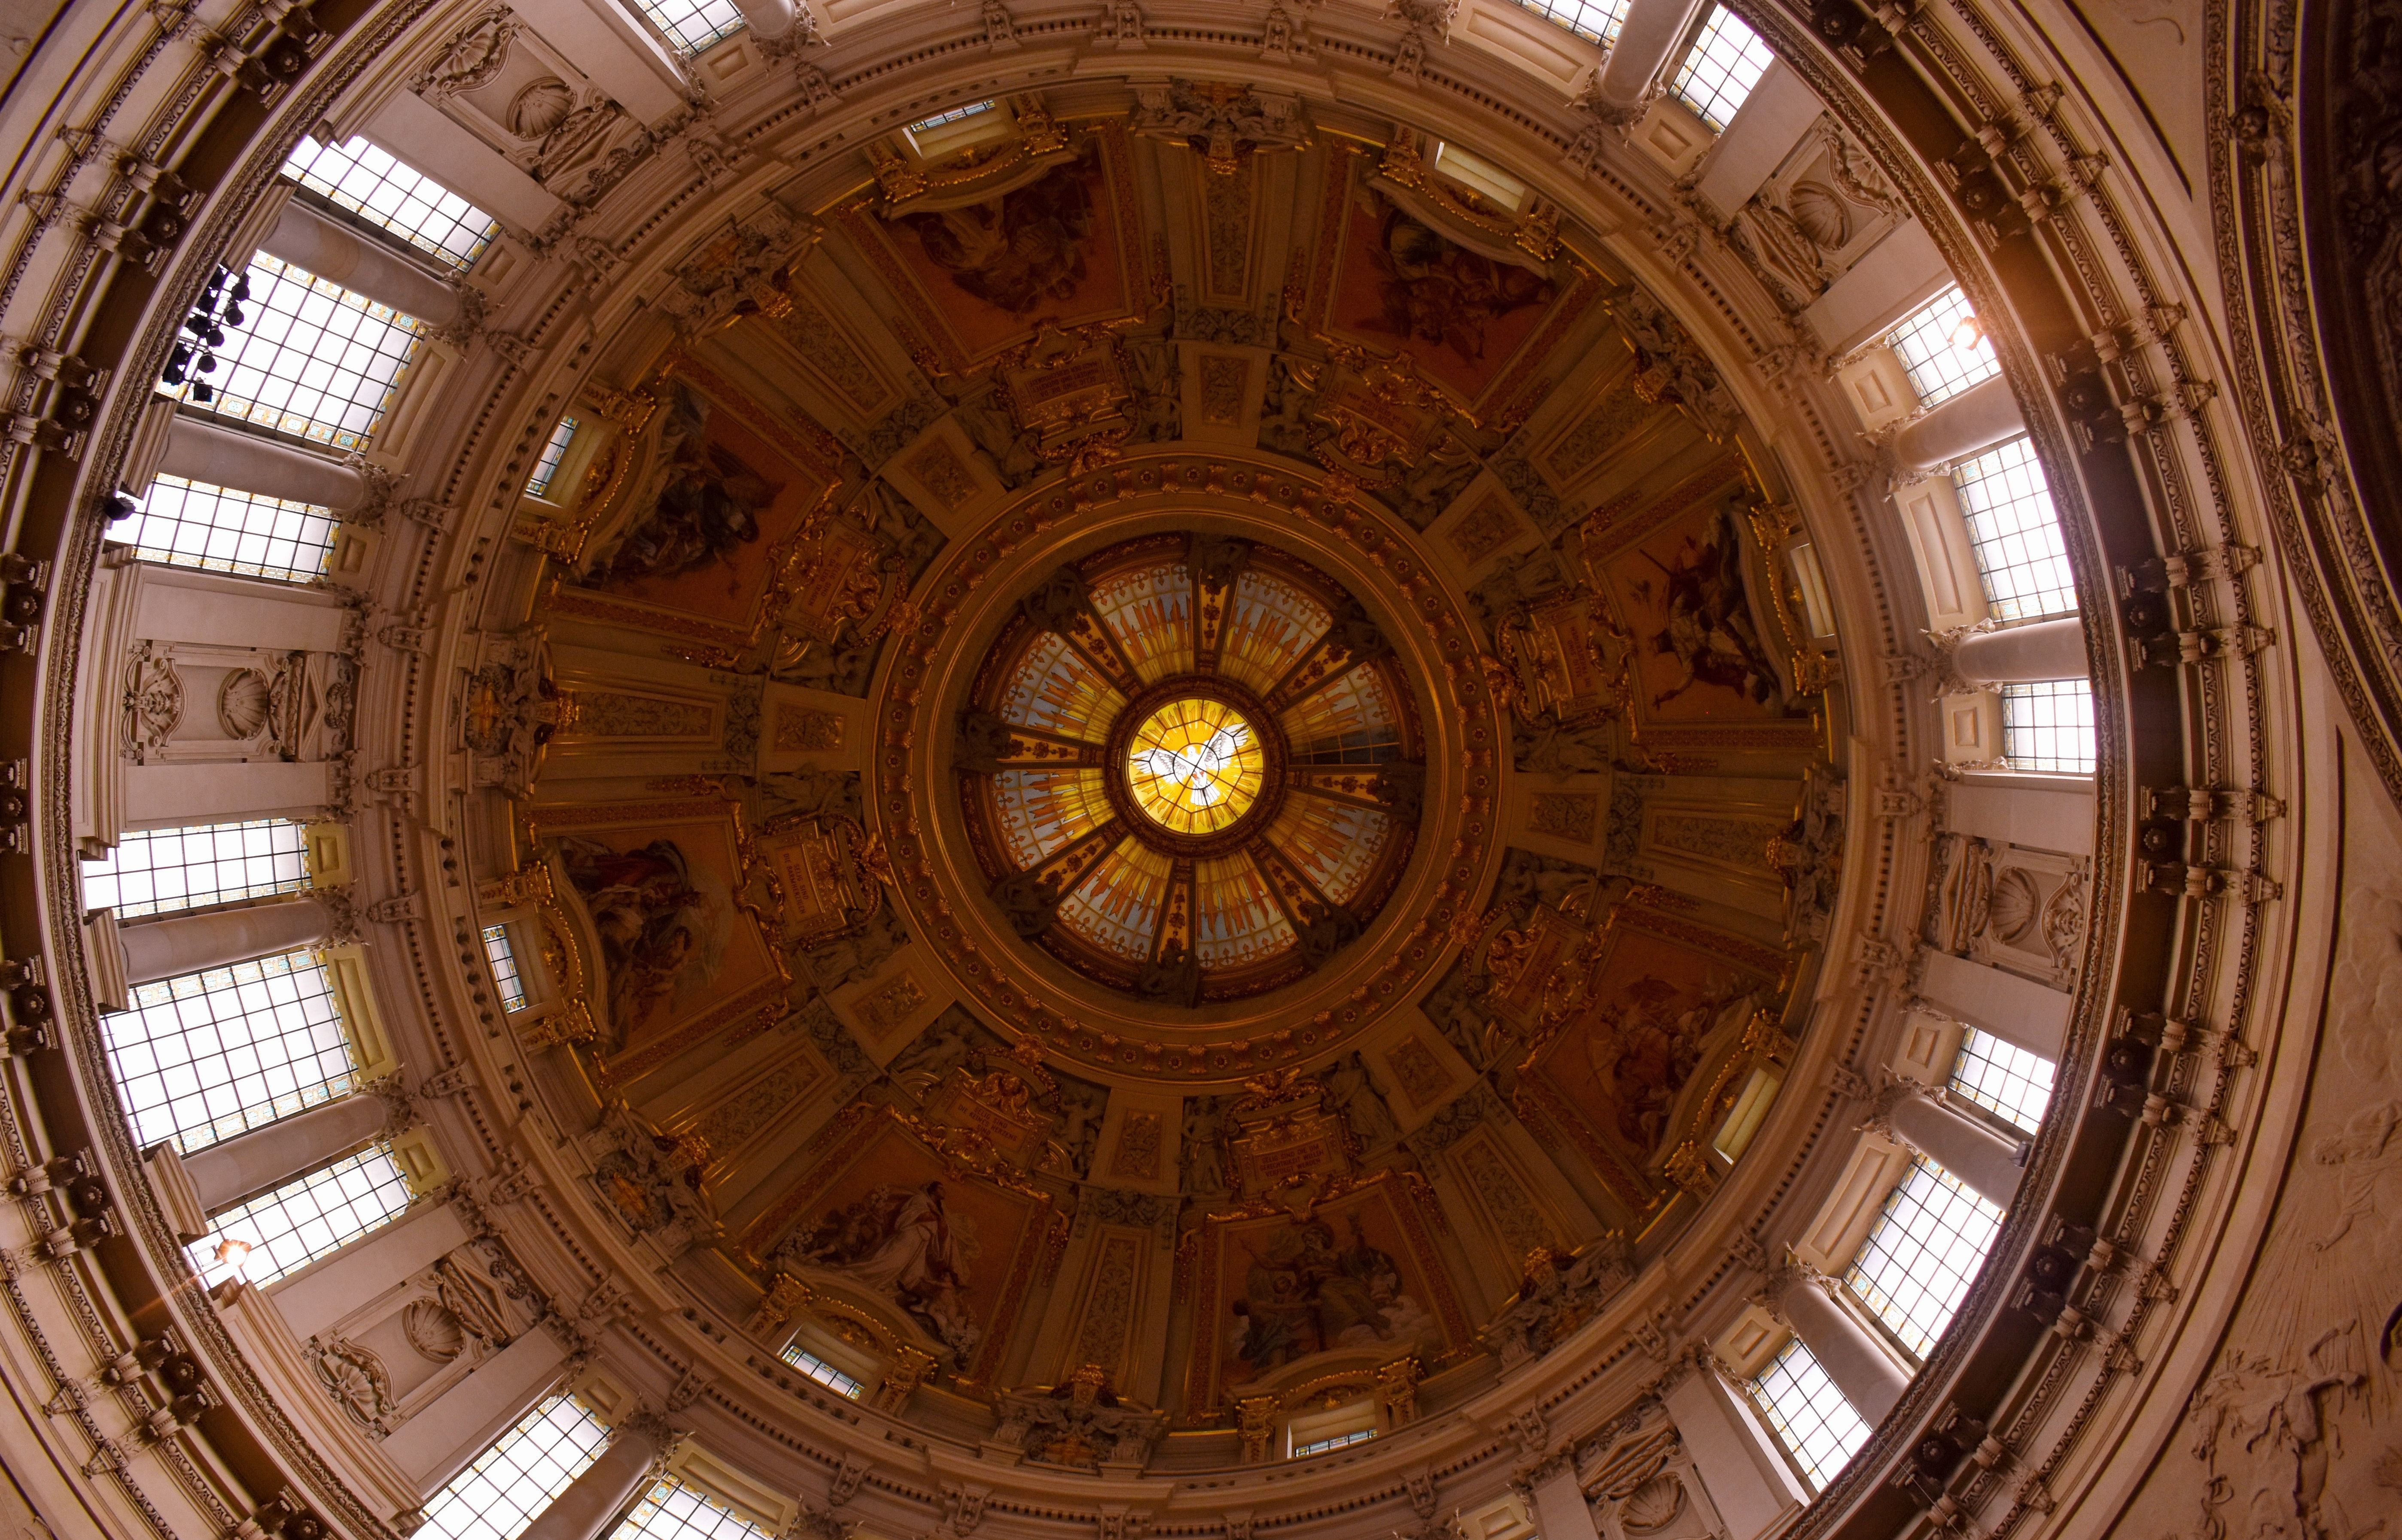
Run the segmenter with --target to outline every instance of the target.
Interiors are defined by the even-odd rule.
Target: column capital
[[[1864,1104],[1862,1120],[1856,1127],[1856,1132],[1875,1134],[1887,1138],[1900,1140],[1892,1125],[1892,1116],[1896,1108],[1905,1101],[1926,1094],[1926,1089],[1914,1080],[1894,1075],[1888,1070],[1881,1071],[1877,1083],[1865,1086],[1865,1095],[1854,1093]]]
[[[1786,1301],[1797,1288],[1815,1289],[1823,1296],[1831,1298],[1833,1280],[1788,1250],[1782,1261],[1766,1274],[1761,1288],[1751,1297],[1750,1302],[1764,1310],[1780,1324],[1791,1328],[1794,1325],[1786,1309]]]

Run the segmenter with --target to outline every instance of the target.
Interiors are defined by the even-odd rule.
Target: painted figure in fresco
[[[1249,1249],[1241,1296],[1232,1303],[1231,1353],[1256,1374],[1329,1349],[1413,1339],[1429,1320],[1424,1309],[1404,1291],[1399,1268],[1392,1256],[1368,1242],[1355,1215],[1346,1217],[1349,1243],[1339,1245],[1332,1227],[1322,1219],[1297,1223],[1275,1231],[1263,1250]]]
[[[584,580],[594,587],[614,587],[642,579],[666,579],[720,565],[731,566],[741,548],[761,540],[760,516],[780,491],[725,447],[707,442],[705,431],[711,409],[707,400],[680,385],[672,390],[659,444],[663,470],[656,474],[648,506],[595,561]],[[737,587],[729,573],[729,594]]]
[[[1646,975],[1626,985],[1584,1036],[1583,1052],[1594,1081],[1614,1093],[1616,1131],[1636,1149],[1648,1152],[1660,1144],[1675,1097],[1691,1077],[1715,1029],[1730,1019],[1749,1017],[1752,996],[1711,993],[1700,1001],[1677,1009],[1691,997],[1687,991],[1656,976]]]
[[[1782,698],[1782,688],[1750,613],[1741,562],[1741,546],[1729,516],[1722,511],[1701,539],[1688,536],[1669,564],[1645,555],[1664,578],[1663,593],[1655,597],[1648,581],[1635,584],[1637,597],[1664,603],[1665,626],[1648,639],[1653,654],[1677,660],[1677,681],[1653,696],[1654,708],[1664,706],[1699,683],[1717,684],[1759,706],[1773,706]]]
[[[1464,250],[1401,211],[1387,207],[1373,261],[1382,277],[1380,288],[1383,314],[1370,325],[1401,338],[1441,344],[1470,364],[1484,361],[1490,323],[1518,309],[1548,304],[1555,295],[1553,284],[1537,273]]]
[[[949,1349],[958,1367],[965,1368],[982,1334],[962,1302],[970,1285],[966,1266],[973,1251],[972,1231],[947,1210],[943,1183],[931,1180],[919,1187],[879,1185],[863,1198],[834,1210],[780,1248],[801,1261],[832,1272],[893,1301]]]
[[[671,840],[660,839],[622,853],[597,840],[568,836],[558,843],[561,864],[594,922],[608,976],[607,1051],[615,1052],[660,1005],[705,986],[718,970],[727,914],[723,893],[708,890],[723,886],[694,877],[683,850]]]
[[[1044,304],[1072,301],[1087,274],[1085,242],[1095,225],[1096,210],[1084,163],[1059,165],[1033,183],[995,199],[951,210],[907,215],[903,222],[915,233],[927,258],[947,272],[958,288],[1016,317],[1027,317]]]

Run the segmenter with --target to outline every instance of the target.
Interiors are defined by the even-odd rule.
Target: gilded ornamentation
[[[841,749],[844,741],[845,721],[839,714],[779,702],[771,747],[779,752],[820,752]]]
[[[1164,1139],[1164,1120],[1161,1114],[1144,1111],[1130,1112],[1123,1120],[1110,1162],[1111,1176],[1129,1180],[1155,1180],[1160,1176]]]
[[[1465,565],[1472,566],[1517,538],[1526,528],[1501,493],[1490,491],[1480,503],[1449,530],[1446,538]]]

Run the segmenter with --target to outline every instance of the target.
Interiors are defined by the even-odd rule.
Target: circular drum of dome
[[[960,809],[991,894],[1016,932],[1090,980],[1153,1003],[1187,1007],[1260,994],[1310,973],[1358,937],[1389,897],[1414,846],[1423,753],[1413,694],[1383,636],[1346,589],[1307,562],[1267,544],[1219,536],[1162,534],[1127,541],[1060,568],[1026,596],[985,655],[957,729]]]

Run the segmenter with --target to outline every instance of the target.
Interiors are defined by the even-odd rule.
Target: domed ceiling
[[[996,1432],[1035,1461],[1091,1466],[1098,1446],[1009,1411],[1023,1388],[1093,1385],[1150,1432],[1223,1429],[1252,1444],[1278,1413],[1371,1394],[1400,1418],[1547,1348],[1701,1209],[1781,1082],[1834,887],[1841,832],[1826,749],[1833,627],[1803,612],[1797,519],[1724,387],[1668,313],[1553,211],[1437,175],[1415,132],[1353,122],[1326,132],[1233,85],[1178,82],[1172,100],[1249,127],[1227,143],[1123,101],[997,101],[993,137],[932,160],[904,133],[877,144],[877,187],[828,203],[771,195],[650,285],[650,317],[604,351],[559,407],[578,421],[552,498],[520,500],[518,534],[540,562],[521,626],[487,632],[466,677],[466,755],[510,812],[476,832],[487,913],[531,928],[528,1008],[510,1018],[545,1099],[599,1121],[573,1148],[591,1202],[710,1311],[798,1338],[907,1416]]]

